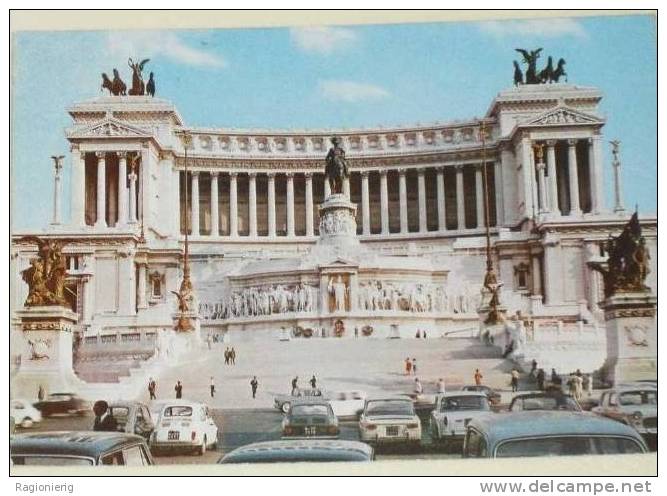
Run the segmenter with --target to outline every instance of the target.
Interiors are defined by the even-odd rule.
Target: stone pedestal
[[[16,312],[21,322],[23,345],[20,351],[20,363],[12,383],[12,396],[17,397],[35,398],[40,384],[48,393],[61,392],[77,392],[83,382],[75,376],[73,369],[73,327],[77,320],[77,314],[68,309],[58,306],[32,306]]]
[[[657,298],[646,292],[619,293],[605,299],[600,305],[605,314],[607,345],[607,358],[603,368],[608,382],[615,384],[644,379],[657,379],[657,332],[655,316]]]
[[[183,357],[186,353],[196,351],[202,347],[201,328],[201,323],[199,315],[195,312],[178,312],[172,315],[175,328],[180,318],[188,318],[194,329],[187,331],[172,331],[169,344],[169,355],[170,361],[177,361]]]
[[[331,194],[319,207],[319,214],[320,218],[319,231],[320,237],[317,244],[323,245],[350,246],[359,244],[356,233],[357,231],[357,226],[355,218],[356,212],[356,205],[350,201],[344,194]]]

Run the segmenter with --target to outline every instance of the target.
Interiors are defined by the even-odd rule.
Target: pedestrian
[[[298,376],[295,376],[292,380],[291,384],[292,386],[292,393],[291,391],[292,396],[296,396],[298,393]]]
[[[414,375],[418,374],[417,373],[417,367],[416,358],[413,358],[412,361],[412,370]]]
[[[317,380],[314,374],[313,375],[309,381],[312,389],[316,389],[317,381]]]
[[[176,399],[181,399],[182,397],[182,391],[183,387],[181,382],[182,381],[178,380],[176,385],[174,389],[175,389],[176,395]]]
[[[156,398],[156,381],[151,377],[150,376],[148,384],[148,388],[149,396],[150,400],[155,400]]]
[[[423,339],[426,339],[427,338],[427,334],[426,331],[423,331]]]
[[[420,330],[418,329],[415,337],[418,338],[420,338],[421,337]]]
[[[575,374],[571,374],[568,379],[567,381],[568,391],[571,396],[576,398],[576,376]]]
[[[252,392],[252,396],[254,400],[255,399],[258,386],[258,382],[256,376],[253,376],[253,378],[250,383]]]
[[[544,369],[540,368],[537,373],[537,387],[540,391],[544,390],[545,374]]]
[[[358,338],[359,333],[358,328],[359,327],[355,327],[354,332],[355,338]]]
[[[514,392],[518,391],[519,373],[516,369],[512,369],[511,374],[511,384],[512,392]]]
[[[419,379],[420,378],[415,378],[414,391],[415,395],[421,395],[423,392],[423,387]]]
[[[95,416],[93,428],[94,431],[104,431],[117,432],[117,422],[108,407],[108,403],[103,400],[97,400],[93,406],[93,411]]]
[[[37,396],[39,401],[40,401],[44,400],[45,396],[45,391],[42,385],[40,384],[38,388],[38,392]]]
[[[231,364],[234,365],[235,365],[235,361],[236,353],[234,347],[232,347],[230,353]]]
[[[478,386],[482,385],[482,382],[483,376],[478,368],[475,371],[474,378],[475,384]]]
[[[583,379],[582,375],[575,374],[573,378],[574,382],[574,396],[577,401],[581,401],[581,400],[583,396]],[[581,374],[580,370],[579,372],[578,370],[579,374]]]
[[[215,387],[214,378],[212,375],[210,378],[210,394],[211,398],[213,398],[215,394]]]
[[[412,367],[412,363],[409,358],[406,358],[405,363],[405,367],[406,375],[410,375]]]
[[[551,383],[554,385],[560,385],[562,381],[560,379],[555,369],[556,368],[552,368],[551,375]]]
[[[446,390],[445,389],[445,380],[444,382],[443,378],[439,378],[437,384],[437,390],[438,394],[445,394]]]
[[[532,378],[536,378],[537,374],[537,362],[534,358],[531,363],[531,368],[530,375]]]
[[[228,365],[229,363],[229,351],[228,346],[226,349],[225,347],[224,355],[225,365]]]

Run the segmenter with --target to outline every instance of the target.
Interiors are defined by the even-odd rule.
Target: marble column
[[[191,190],[191,228],[193,236],[200,236],[200,214],[199,191],[199,171],[191,171],[191,178],[192,185]]]
[[[426,197],[425,174],[425,170],[421,167],[418,171],[418,198],[419,220],[419,232],[423,233],[427,232],[427,218]]]
[[[399,176],[399,205],[400,227],[400,233],[408,233],[408,215],[407,196],[406,169],[402,168],[398,170]]]
[[[446,230],[446,207],[445,194],[444,175],[444,171],[443,167],[438,167],[436,171],[437,202],[438,222],[438,230],[442,232]]]
[[[71,224],[76,227],[81,227],[85,226],[85,198],[86,194],[85,189],[85,152],[80,151],[78,147],[71,147],[72,167],[71,200]]]
[[[330,184],[326,175],[324,177],[324,197],[325,201],[331,194],[331,189]]]
[[[577,163],[576,146],[577,140],[571,139],[568,142],[568,171],[569,181],[570,203],[570,215],[581,215],[580,201],[579,196],[578,167]]]
[[[267,205],[268,213],[267,211],[268,234],[269,237],[276,237],[276,213],[275,190],[275,173],[271,172],[267,174]]]
[[[362,207],[362,234],[366,235],[370,235],[370,214],[369,191],[369,171],[361,171],[361,177],[362,181],[361,185],[362,195],[361,199]]]
[[[537,170],[538,180],[539,204],[539,213],[548,213],[549,209],[548,202],[546,198],[545,169],[545,164],[541,162],[535,165]]]
[[[97,217],[95,227],[107,227],[108,225],[106,219],[106,165],[105,152],[96,152],[96,156],[98,161],[97,168],[97,200],[96,204],[97,208]]]
[[[137,292],[137,308],[143,309],[148,307],[147,302],[147,264],[143,262],[138,264],[138,269]]]
[[[229,235],[232,237],[238,237],[238,216],[237,193],[237,179],[238,173],[234,171],[229,173],[229,222],[230,230]]]
[[[287,224],[287,236],[291,237],[295,236],[294,202],[294,173],[288,172],[286,175],[287,183],[286,192],[286,196]]]
[[[350,182],[349,177],[345,177],[343,181],[343,193],[348,200],[350,200]]]
[[[591,187],[592,209],[592,213],[599,213],[603,211],[604,207],[603,172],[602,162],[603,160],[602,156],[601,137],[597,135],[589,139],[589,166]]]
[[[558,205],[558,187],[556,163],[555,149],[556,141],[554,140],[546,140],[547,150],[546,158],[547,162],[547,169],[549,188],[548,187],[549,205],[549,210],[556,215],[562,215]]]
[[[218,178],[219,174],[218,171],[210,171],[211,181],[211,236],[215,237],[219,236],[219,197]]]
[[[621,144],[617,142],[614,149],[613,156],[612,165],[614,173],[614,213],[623,213],[625,210],[623,203],[622,174],[621,176],[621,164],[620,160],[618,156],[618,146]]]
[[[531,138],[523,138],[521,141],[521,164],[522,164],[520,173],[522,186],[524,207],[523,217],[532,218],[535,212],[534,198],[536,194],[534,186],[534,168],[533,161],[534,157],[533,144]]]
[[[257,206],[256,183],[256,173],[250,172],[248,175],[248,183],[249,205],[249,237],[257,237]]]
[[[476,203],[476,227],[478,228],[485,227],[485,200],[484,196],[483,173],[484,171],[482,165],[477,165],[475,168],[475,181]]]
[[[136,166],[136,162],[131,162],[130,174],[128,175],[129,183],[129,223],[133,224],[137,223],[137,202],[136,183],[137,179]]]
[[[381,233],[385,235],[389,233],[389,221],[388,198],[387,171],[383,169],[380,173],[380,190],[381,196],[380,200],[381,220]]]
[[[128,216],[127,211],[128,207],[127,188],[127,152],[117,152],[118,162],[118,226],[121,227],[125,226],[128,220]]]
[[[538,295],[542,296],[541,272],[540,263],[540,259],[538,255],[533,255],[532,260],[532,264],[531,271],[532,269],[533,289],[532,294],[537,296]]]
[[[53,208],[53,212],[52,225],[59,225],[61,222],[61,182],[62,160],[65,157],[55,157],[54,160],[54,185]]]
[[[306,233],[307,236],[314,236],[314,222],[313,199],[313,182],[312,184],[313,172],[305,172],[305,201]]]
[[[496,211],[496,225],[501,227],[504,223],[504,213],[503,186],[502,162],[498,160],[494,164],[494,188]]]
[[[464,192],[463,169],[463,165],[456,165],[456,192],[457,214],[457,229],[462,230],[466,228],[465,219],[465,207]]]

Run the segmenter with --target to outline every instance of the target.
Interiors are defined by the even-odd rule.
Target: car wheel
[[[23,428],[29,428],[33,426],[33,420],[30,418],[28,417],[24,419],[23,420],[20,425]]]
[[[281,407],[281,411],[286,414],[288,413],[291,407],[290,403],[288,402],[284,402]]]

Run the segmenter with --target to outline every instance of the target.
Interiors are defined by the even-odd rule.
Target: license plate
[[[388,426],[385,431],[387,436],[398,436],[399,434],[399,427],[397,426]]]
[[[317,433],[316,427],[312,426],[309,426],[305,427],[305,435],[308,436],[315,436]]]
[[[178,431],[169,431],[168,434],[168,440],[179,440],[180,436],[180,432]]]

